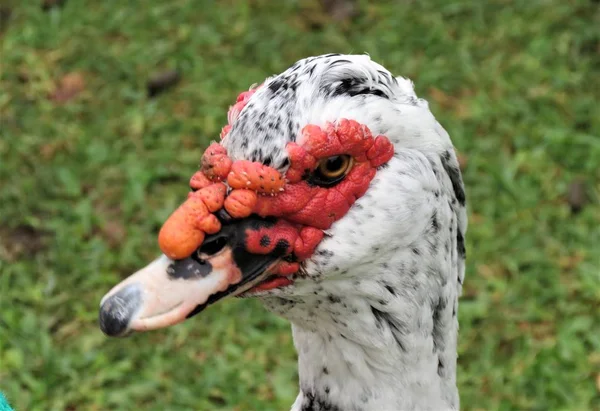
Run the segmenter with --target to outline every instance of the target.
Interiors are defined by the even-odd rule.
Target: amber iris
[[[309,178],[309,182],[322,186],[327,187],[333,186],[341,181],[351,169],[353,162],[353,158],[348,155],[336,155],[320,160],[315,170]]]

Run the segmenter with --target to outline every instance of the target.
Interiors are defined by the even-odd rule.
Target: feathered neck
[[[458,298],[461,292],[464,275],[466,218],[462,185],[454,153],[448,151],[438,155],[423,156],[411,150],[397,153],[386,169],[379,171],[380,183],[373,184],[368,195],[360,199],[336,228],[336,233],[323,241],[306,268],[313,276],[298,279],[293,286],[263,299],[267,308],[291,321],[299,362],[300,392],[292,410],[375,410],[456,410],[459,406],[456,378]]]
[[[456,316],[458,289],[456,282],[447,281],[458,276],[450,266],[433,276],[431,268],[424,270],[407,265],[404,256],[413,250],[401,250],[387,264],[356,268],[355,273],[346,273],[343,278],[305,287],[306,294],[296,299],[269,298],[264,301],[269,308],[291,320],[295,345],[299,356],[300,393],[293,406],[292,411],[323,410],[445,410],[458,409],[459,399],[455,382],[457,333],[458,325]]]

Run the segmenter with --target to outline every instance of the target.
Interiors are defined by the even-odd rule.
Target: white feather
[[[268,79],[239,115],[226,142],[230,157],[260,160],[267,158],[285,171],[286,144],[299,136],[300,129],[307,124],[324,125],[342,118],[353,119],[368,126],[374,134],[384,134],[394,143],[395,154],[388,164],[380,169],[367,192],[344,217],[333,225],[311,259],[305,265],[306,277],[297,279],[293,286],[262,293],[260,297],[270,310],[290,320],[299,357],[300,393],[292,409],[371,410],[442,410],[459,408],[456,380],[457,305],[464,275],[463,239],[466,231],[466,212],[461,196],[462,184],[450,137],[430,112],[427,102],[417,98],[411,80],[395,76],[366,56],[332,55],[303,60],[282,74]],[[360,88],[346,91],[355,79]]]

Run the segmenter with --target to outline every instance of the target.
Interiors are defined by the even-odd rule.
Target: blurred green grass
[[[122,340],[106,339],[96,327],[98,301],[110,287],[157,255],[156,235],[161,223],[184,197],[202,151],[226,121],[226,110],[240,91],[304,57],[328,52],[367,53],[394,73],[409,76],[468,161],[464,171],[470,210],[467,278],[460,310],[461,323],[458,382],[464,410],[600,410],[600,93],[600,12],[597,0],[522,1],[496,0],[483,2],[435,0],[358,3],[356,16],[336,21],[314,1],[213,1],[189,0],[121,2],[68,1],[44,12],[37,0],[6,3],[1,8],[0,149],[0,385],[16,410],[192,409],[215,410],[287,410],[297,394],[296,360],[288,323],[267,313],[256,301],[226,300],[183,325]],[[167,69],[179,69],[183,78],[176,87],[150,100],[146,93],[146,81],[154,73]],[[84,90],[62,105],[49,98],[59,80],[71,72],[84,79]],[[589,201],[580,213],[572,214],[567,199],[572,180],[583,179]]]

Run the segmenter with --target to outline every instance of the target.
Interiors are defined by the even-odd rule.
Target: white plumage
[[[322,125],[340,118],[349,118],[365,124],[376,134],[385,134],[395,145],[395,154],[392,160],[378,172],[369,189],[340,221],[333,225],[305,267],[306,277],[297,279],[294,285],[259,296],[270,310],[290,320],[299,357],[300,393],[292,410],[433,410],[458,409],[459,402],[455,379],[458,322],[456,312],[464,274],[464,237],[467,225],[463,187],[452,143],[447,133],[435,119],[424,100],[418,99],[409,80],[396,78],[365,55],[327,55],[301,61],[280,75],[269,79],[253,96],[233,127],[225,145],[236,158],[249,158],[260,161],[270,156],[276,165],[284,162],[286,145],[305,123]],[[279,124],[293,123],[286,135],[286,127],[267,130],[255,127],[270,119]],[[282,82],[279,95],[266,91],[272,82]],[[335,92],[344,82],[353,84],[357,92],[344,87]],[[379,89],[383,95],[372,94]]]

